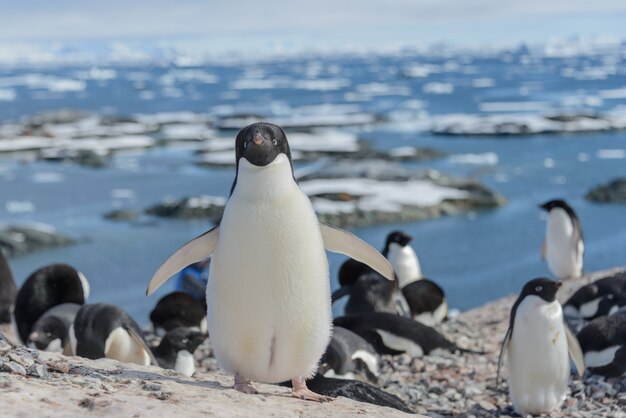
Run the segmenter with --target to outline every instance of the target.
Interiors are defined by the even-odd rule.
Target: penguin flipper
[[[584,356],[578,340],[576,336],[572,333],[567,324],[564,323],[566,338],[568,346],[568,350],[571,357],[574,362],[575,366],[580,377],[582,377],[585,371]]]
[[[387,259],[378,251],[364,241],[347,231],[320,222],[320,228],[324,244],[326,250],[346,255],[369,266],[387,279],[393,281],[395,276],[392,268]]]
[[[134,328],[130,327],[123,327],[128,333],[137,346],[141,348],[148,356],[150,360],[151,365],[159,366],[158,362],[152,351],[143,338]]]
[[[496,381],[496,389],[498,388],[500,381],[500,372],[502,364],[504,358],[507,354],[509,348],[512,331],[513,330],[509,327],[503,341],[499,355],[498,361]]]
[[[146,295],[150,295],[169,279],[173,275],[189,265],[207,258],[213,253],[216,247],[219,235],[219,225],[188,242],[180,248],[163,263],[152,277],[146,291]]]

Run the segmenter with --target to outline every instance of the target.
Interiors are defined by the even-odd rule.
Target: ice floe
[[[454,92],[454,86],[452,83],[442,82],[430,82],[423,85],[422,90],[424,93],[428,94],[441,95],[450,94]]]
[[[493,152],[486,152],[488,153],[476,154],[461,154],[451,155],[448,159],[453,163],[460,164],[483,165],[497,165],[499,160],[498,155]]]
[[[596,157],[602,159],[622,159],[626,158],[626,150],[624,149],[601,149],[596,152]]]

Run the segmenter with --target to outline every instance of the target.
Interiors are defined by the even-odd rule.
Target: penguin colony
[[[448,304],[442,287],[422,275],[420,261],[410,244],[413,238],[402,231],[390,231],[380,253],[352,234],[319,222],[307,197],[295,181],[287,136],[278,126],[260,122],[242,129],[236,137],[236,173],[221,223],[178,249],[156,272],[148,284],[148,295],[188,264],[212,257],[205,304],[182,292],[173,292],[160,299],[150,315],[152,332],[161,337],[159,344],[148,344],[138,324],[121,308],[105,303],[87,304],[90,291],[86,277],[69,265],[53,264],[34,271],[17,290],[8,262],[0,252],[0,322],[12,322],[19,340],[33,348],[96,359],[104,357],[145,365],[158,365],[191,377],[195,371],[194,351],[209,336],[220,367],[234,375],[234,389],[250,394],[257,393],[253,380],[290,386],[296,398],[324,402],[338,395],[412,412],[401,400],[373,386],[378,379],[381,355],[408,354],[416,358],[442,349],[468,356],[485,354],[461,348],[438,332],[436,326],[448,318]],[[616,274],[582,287],[562,306],[555,298],[562,282],[541,277],[525,284],[511,310],[508,329],[502,343],[496,379],[499,383],[502,365],[506,367],[509,394],[515,411],[521,415],[548,413],[561,405],[567,395],[571,359],[577,374],[594,373],[610,377],[626,374],[626,274]],[[564,200],[552,200],[539,206],[549,214],[540,255],[556,280],[580,277],[583,272],[584,241],[580,222],[574,210]],[[331,295],[326,250],[349,255],[338,271],[339,288]],[[343,315],[332,318],[331,303],[343,304]],[[579,321],[575,336],[566,321]]]

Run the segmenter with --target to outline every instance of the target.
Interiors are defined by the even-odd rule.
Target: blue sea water
[[[321,104],[344,105],[383,117],[385,122],[371,127],[348,128],[380,150],[406,145],[437,148],[451,154],[496,154],[496,165],[459,164],[448,158],[406,165],[419,169],[431,168],[455,175],[474,178],[505,195],[508,204],[495,210],[425,221],[357,228],[352,231],[378,248],[389,231],[400,228],[411,235],[425,275],[440,283],[448,295],[450,307],[464,310],[520,289],[532,277],[551,275],[538,256],[545,226],[537,204],[555,197],[566,198],[579,214],[586,239],[585,270],[592,271],[626,264],[626,208],[622,205],[599,205],[584,201],[584,194],[593,186],[626,174],[625,158],[607,158],[603,150],[626,150],[626,132],[585,133],[518,137],[436,137],[413,125],[443,114],[492,114],[493,103],[524,104],[524,112],[543,113],[562,111],[608,112],[626,104],[626,91],[621,98],[618,90],[626,86],[625,54],[555,58],[515,51],[488,56],[461,54],[447,56],[393,55],[340,55],[284,58],[259,62],[214,63],[183,69],[166,62],[147,65],[109,64],[98,69],[91,65],[22,68],[0,66],[0,121],[16,120],[43,111],[66,108],[125,115],[186,111],[214,114],[246,112],[267,116],[288,115],[292,109]],[[117,207],[144,209],[168,195],[176,197],[204,194],[227,196],[234,175],[233,168],[203,168],[195,166],[193,150],[183,147],[157,147],[146,151],[117,154],[110,168],[100,169],[44,162],[24,162],[10,154],[0,158],[0,221],[9,222],[35,221],[51,224],[67,235],[81,239],[79,244],[9,259],[18,283],[36,268],[52,262],[68,262],[84,272],[92,284],[92,301],[106,301],[119,305],[144,324],[150,309],[174,284],[169,284],[150,297],[143,296],[147,282],[157,266],[180,245],[212,226],[207,221],[146,218],[131,222],[107,222],[101,215]],[[32,212],[10,212],[7,201],[29,201],[35,206]],[[344,257],[330,254],[331,286],[336,287],[335,274]]]

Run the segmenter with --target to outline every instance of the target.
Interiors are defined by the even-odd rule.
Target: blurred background
[[[626,265],[625,204],[597,202],[620,199],[610,188],[589,194],[591,190],[626,174],[626,3],[619,1],[529,1],[517,3],[494,1],[321,1],[297,5],[281,0],[261,2],[131,1],[86,2],[75,0],[4,3],[0,23],[0,242],[19,285],[33,270],[52,262],[67,262],[83,272],[92,284],[92,300],[119,304],[143,324],[156,300],[172,288],[171,282],[149,299],[143,295],[150,276],[171,252],[218,221],[234,177],[234,138],[238,129],[258,119],[274,122],[285,128],[293,148],[297,177],[323,220],[348,228],[380,249],[388,232],[398,228],[411,235],[423,272],[446,290],[450,307],[464,310],[517,290],[530,278],[551,275],[539,254],[546,224],[537,205],[552,198],[565,198],[579,214],[586,240],[585,271]],[[343,257],[330,255],[332,287]]]

